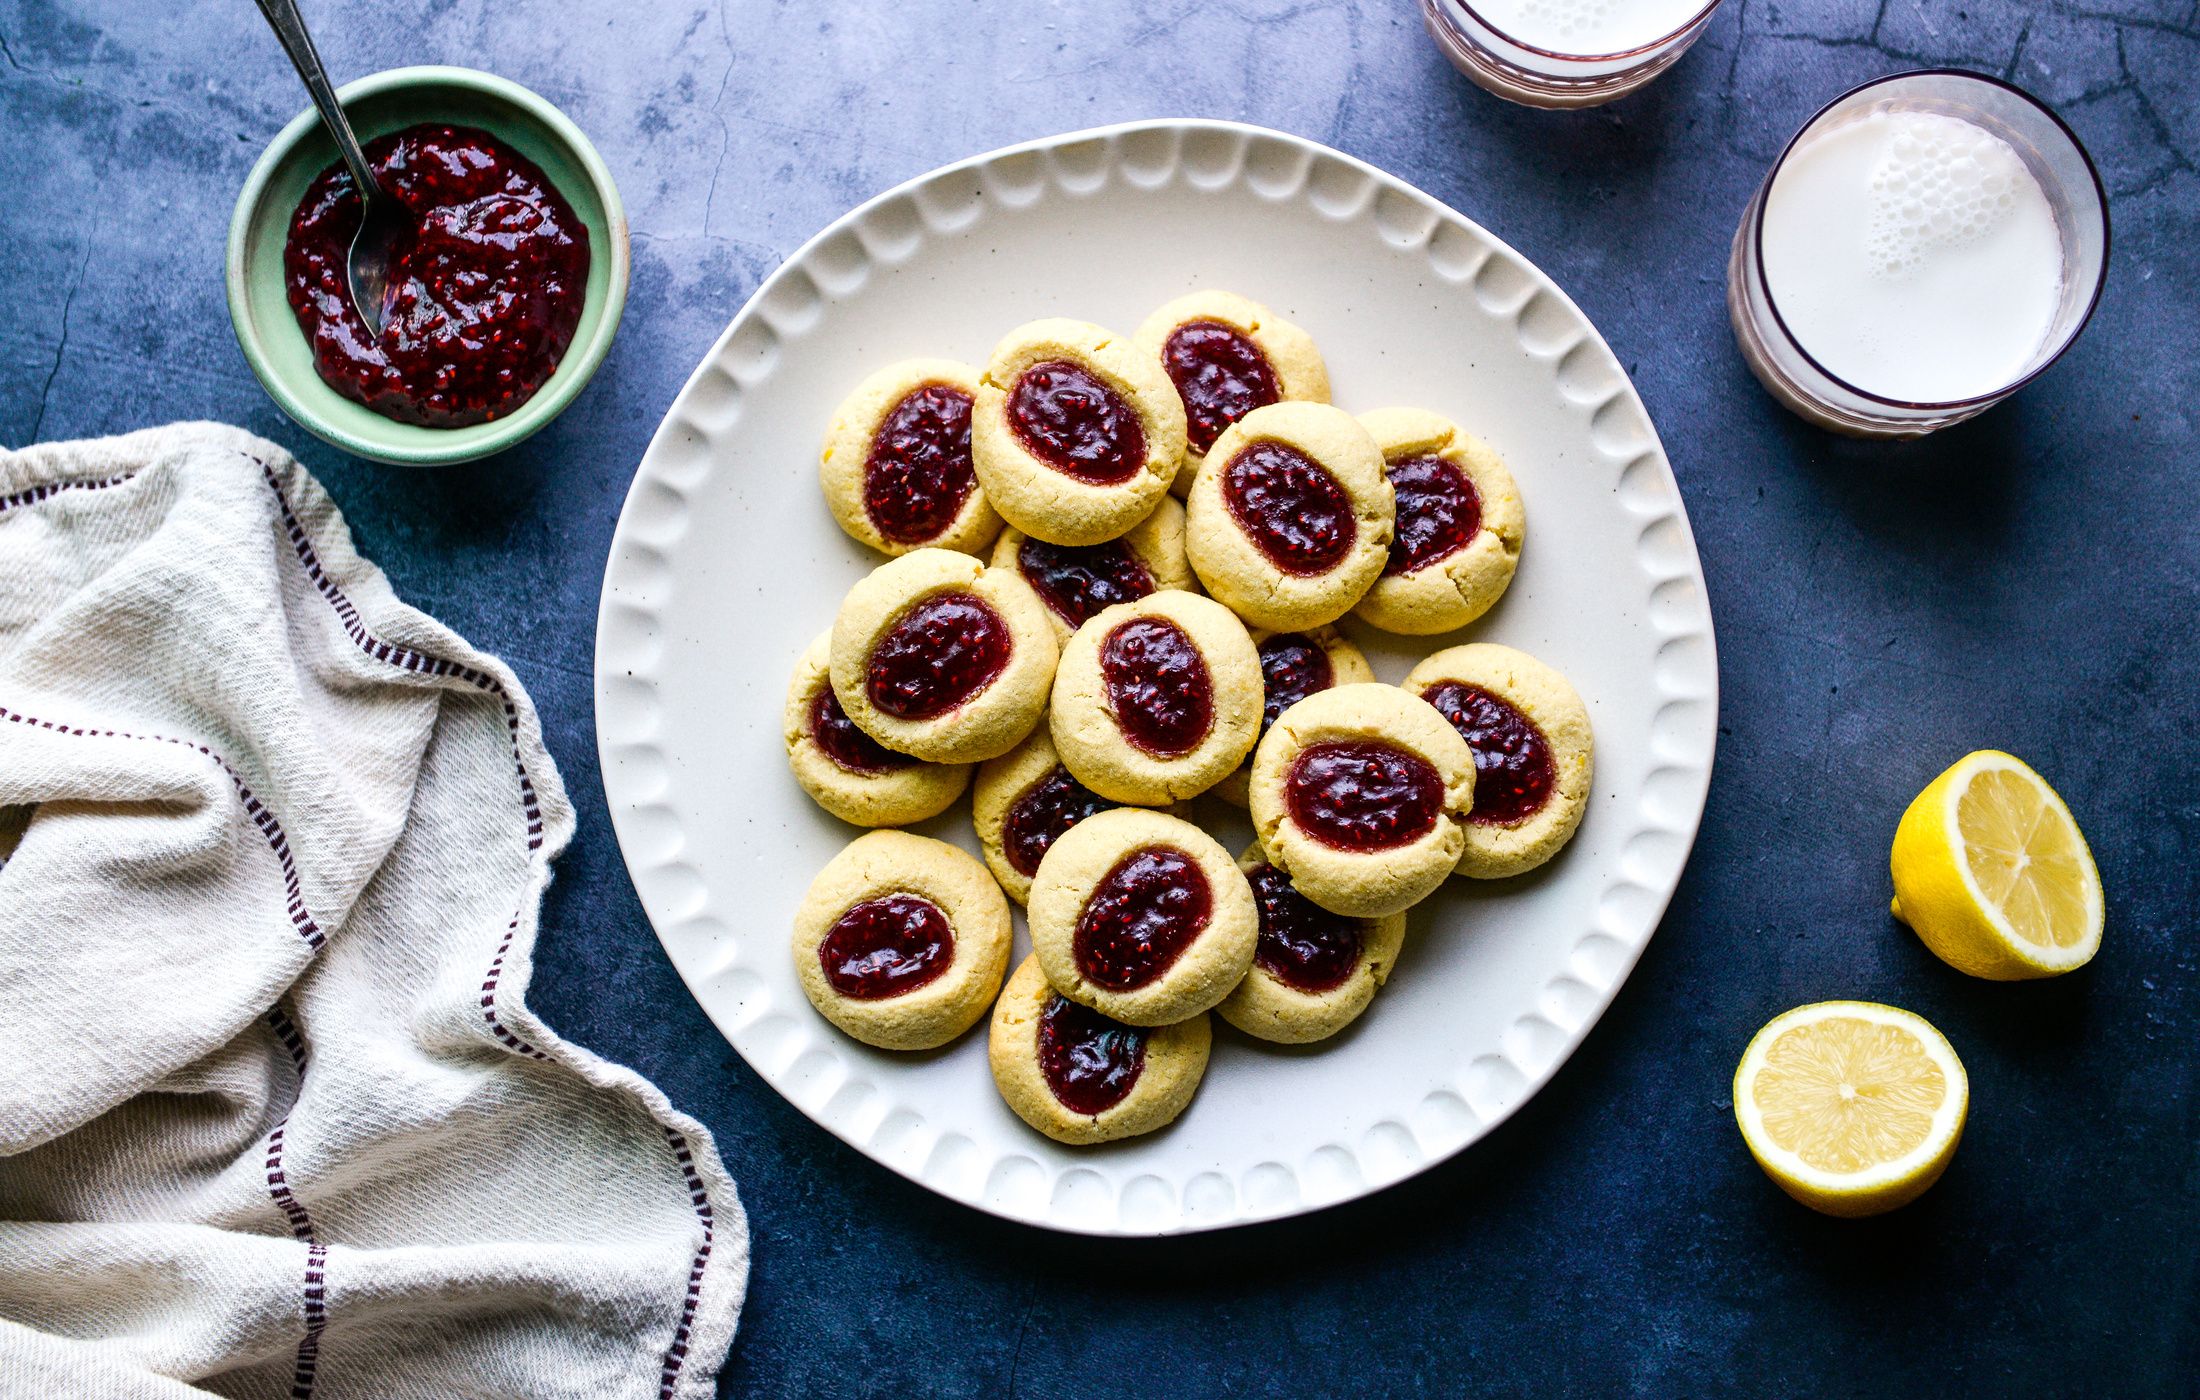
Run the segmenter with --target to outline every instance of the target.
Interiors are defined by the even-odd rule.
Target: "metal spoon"
[[[379,338],[384,324],[384,295],[393,243],[404,229],[404,214],[397,201],[381,190],[367,163],[294,0],[256,0],[287,53],[336,144],[363,202],[362,217],[347,256],[347,280],[354,305],[371,332]]]

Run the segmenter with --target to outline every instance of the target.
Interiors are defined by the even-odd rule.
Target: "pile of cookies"
[[[1242,296],[1209,290],[1164,305],[1130,339],[1073,319],[1038,320],[1006,335],[982,371],[947,359],[896,363],[857,386],[835,415],[820,457],[826,502],[848,535],[891,558],[858,583],[795,667],[783,734],[796,780],[835,817],[887,829],[937,817],[970,787],[983,864],[953,845],[890,829],[858,837],[817,876],[797,915],[792,948],[804,991],[833,1025],[872,1046],[913,1051],[947,1044],[991,1010],[990,1066],[1008,1106],[1060,1142],[1093,1143],[1158,1129],[1186,1108],[1206,1068],[1212,1011],[1249,1036],[1297,1044],[1330,1037],[1364,1011],[1395,963],[1408,910],[1452,876],[1507,877],[1546,862],[1576,831],[1591,783],[1587,710],[1562,676],[1523,652],[1485,643],[1439,649],[1391,687],[1335,624],[1348,614],[1392,634],[1453,632],[1487,612],[1512,580],[1526,522],[1514,479],[1490,449],[1437,413],[1394,407],[1354,417],[1330,405],[1327,370],[1309,335]],[[1249,809],[1256,843],[1234,859],[1199,823],[1200,805],[1217,798]],[[1010,975],[1011,899],[1026,906],[1033,953]]]

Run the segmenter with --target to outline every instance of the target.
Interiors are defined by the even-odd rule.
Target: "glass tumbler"
[[[1456,68],[1486,90],[1514,102],[1544,108],[1581,108],[1612,101],[1641,87],[1678,60],[1703,32],[1720,0],[1691,5],[1684,0],[1674,6],[1678,26],[1648,42],[1611,53],[1565,53],[1510,33],[1472,0],[1421,0],[1424,22],[1431,36]]]
[[[2105,193],[2088,154],[2068,126],[2038,99],[1999,79],[1960,70],[1919,70],[1876,79],[1852,89],[1824,107],[1792,138],[1747,207],[1730,249],[1727,305],[1742,356],[1768,392],[1797,415],[1828,429],[1861,438],[1915,438],[1968,419],[2012,394],[2051,365],[2076,338],[2099,300],[2106,274],[2109,232]],[[1791,160],[1816,138],[1878,112],[1926,112],[1959,119],[1998,137],[2014,150],[2046,198],[2061,244],[2061,283],[2046,334],[2019,369],[1996,387],[1953,400],[1917,402],[1867,390],[1829,370],[1793,333],[1766,275],[1765,234],[1767,200]]]

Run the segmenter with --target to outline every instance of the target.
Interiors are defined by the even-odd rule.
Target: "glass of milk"
[[[1720,0],[1421,0],[1425,25],[1456,68],[1482,87],[1508,100],[1545,108],[1586,107],[1613,100],[1640,87],[1679,59],[1707,25]]]
[[[1859,86],[1821,110],[1789,144],[1743,215],[1730,255],[1727,301],[1738,342],[1755,375],[1783,405],[1823,427],[1863,437],[1916,437],[1969,418],[2014,392],[2054,361],[2081,332],[2105,280],[2109,230],[2104,192],[2090,158],[2068,127],[2037,99],[1998,79],[1952,69],[1893,75]]]

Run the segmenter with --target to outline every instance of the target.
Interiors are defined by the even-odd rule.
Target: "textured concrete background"
[[[257,389],[224,316],[220,253],[231,202],[253,158],[304,97],[247,0],[0,0],[0,443],[88,435],[205,415],[285,441],[320,473],[402,595],[514,663],[539,704],[582,822],[550,902],[533,997],[563,1031],[648,1073],[715,1130],[756,1228],[755,1283],[724,1386],[738,1395],[1789,1394],[2190,1394],[2200,1366],[2200,1121],[2194,1113],[2200,836],[2200,455],[2191,402],[2200,352],[2200,8],[2190,0],[1729,0],[1696,50],[1645,94],[1588,115],[1529,113],[1481,94],[1443,65],[1407,1],[951,0],[596,4],[573,0],[308,0],[326,58],[341,77],[419,61],[485,66],[543,91],[594,136],[633,212],[635,279],[623,333],[593,385],[555,427],[506,457],[433,475],[348,461],[292,427]],[[1324,140],[1413,180],[1515,243],[1574,293],[1633,372],[1671,451],[1707,568],[1723,663],[1722,747],[1703,833],[1671,914],[1617,1004],[1548,1090],[1462,1159],[1370,1200],[1297,1221],[1158,1245],[1057,1239],[940,1202],[828,1138],[761,1085],[708,1025],[664,960],[627,883],[603,809],[589,711],[599,569],[632,467],[678,385],[760,277],[817,227],[862,197],[965,153],[1102,121],[1177,113],[1250,119]],[[2113,193],[2114,270],[2094,325],[2064,362],[2010,405],[1917,447],[1862,446],[1825,437],[1780,413],[1733,352],[1721,299],[1726,241],[1772,155],[1814,107],[1863,78],[1932,63],[2005,74],[2054,102],[2088,142]],[[1757,1174],[1733,1131],[1727,1083],[1748,1034],[1778,1009],[1831,995],[1882,998],[1927,1014],[1958,1045],[1974,1080],[1971,1128],[1946,1180],[1915,1207],[1874,1223],[1825,1222],[1792,1205]],[[1976,984],[1938,964],[1885,914],[1887,841],[1905,800],[1954,756],[1987,745],[2026,755],[2058,784],[2089,830],[2111,897],[2106,947],[2091,969],[2042,986]]]

